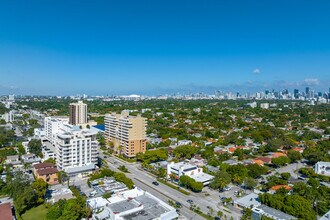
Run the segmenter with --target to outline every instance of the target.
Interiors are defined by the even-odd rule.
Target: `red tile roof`
[[[43,169],[37,170],[38,175],[46,175],[53,174],[58,172],[57,168],[45,168],[47,169]]]
[[[0,210],[1,220],[12,220],[13,214],[12,216],[11,204],[9,203],[3,203],[5,204],[0,204]]]
[[[258,159],[254,159],[253,161],[254,163],[259,165],[262,166],[264,165],[264,162],[262,160]]]
[[[272,159],[273,158],[267,157],[261,157],[254,159],[256,160],[260,160],[264,162],[265,163],[270,163]]]
[[[277,185],[270,188],[270,190],[272,190],[276,191],[282,188],[285,188],[286,190],[290,190],[293,188],[287,185]]]
[[[277,158],[282,156],[286,156],[286,154],[281,152],[275,152],[272,156],[272,158]]]
[[[51,167],[55,167],[55,165],[51,163],[46,163],[48,162],[44,163],[35,164],[34,167],[36,169],[46,168]]]

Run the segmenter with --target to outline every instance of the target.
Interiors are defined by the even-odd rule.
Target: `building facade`
[[[36,164],[32,167],[34,167],[34,174],[36,178],[36,179],[40,178],[44,180],[46,183],[51,185],[59,183],[58,182],[58,174],[57,176],[58,171],[54,164],[50,163],[38,163],[40,164]]]
[[[114,149],[115,153],[124,155],[126,157],[135,157],[137,153],[144,152],[146,151],[146,118],[141,117],[140,115],[136,116],[130,116],[128,112],[124,111],[120,114],[111,113],[105,116],[105,136],[107,140],[111,141],[114,145]]]
[[[57,134],[55,146],[56,150],[56,161],[59,169],[65,171],[69,173],[70,169],[89,167],[94,170],[94,165],[96,165],[98,161],[98,142],[96,138],[97,132],[89,129],[82,129],[84,130],[76,129],[72,129],[66,132]]]
[[[87,104],[85,104],[81,101],[78,101],[78,103],[70,103],[69,113],[70,115],[69,120],[69,124],[73,125],[77,125],[86,124],[88,120],[87,113]]]
[[[69,118],[67,117],[45,117],[44,121],[45,133],[45,139],[46,139],[51,143],[54,145],[55,144],[56,136],[62,130],[64,125],[68,125],[69,123]]]
[[[324,162],[320,161],[316,163],[314,169],[315,173],[323,175],[330,176],[330,162]]]
[[[170,178],[172,176],[178,181],[181,176],[187,176],[193,179],[197,182],[202,182],[204,186],[209,185],[212,180],[213,180],[214,176],[208,174],[203,172],[203,168],[199,168],[196,166],[192,164],[185,162],[180,162],[176,163],[172,162],[167,164],[167,177]]]

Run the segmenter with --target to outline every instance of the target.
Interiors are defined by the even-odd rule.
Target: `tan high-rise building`
[[[114,146],[114,150],[116,154],[121,154],[127,157],[135,157],[137,153],[144,152],[146,151],[146,118],[141,117],[140,115],[136,116],[130,116],[127,111],[124,111],[120,114],[111,113],[105,116],[105,136],[107,140],[113,142]]]
[[[86,124],[88,119],[87,116],[87,104],[85,104],[81,101],[78,101],[78,103],[70,103],[70,107],[69,111],[70,115],[69,120],[69,124],[73,125],[77,125]]]

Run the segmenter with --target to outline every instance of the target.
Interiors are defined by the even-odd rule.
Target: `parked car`
[[[182,204],[179,202],[175,202],[175,205],[180,208],[182,207]]]
[[[229,186],[227,186],[223,188],[223,190],[228,191],[232,188]]]
[[[190,199],[189,199],[186,201],[190,204],[193,204],[193,201]]]
[[[151,183],[155,185],[158,186],[159,184],[159,183],[155,181]]]

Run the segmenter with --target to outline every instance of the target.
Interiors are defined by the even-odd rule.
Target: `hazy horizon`
[[[317,92],[329,91],[330,83],[330,24],[329,10],[330,2],[326,1],[310,2],[294,1],[170,1],[86,1],[14,1],[0,2],[0,94],[35,95],[68,95],[79,94],[102,95],[126,95],[131,94],[154,95],[177,93],[193,93],[200,92],[211,93],[216,90],[238,92],[253,92],[268,89],[304,89],[307,85]]]

